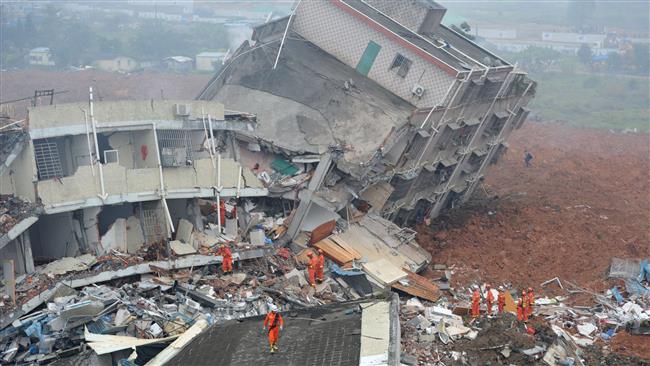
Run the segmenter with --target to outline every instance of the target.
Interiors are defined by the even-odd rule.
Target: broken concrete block
[[[414,297],[407,301],[405,306],[410,307],[417,309],[417,311],[421,312],[425,311],[425,307],[424,306],[418,298]]]
[[[155,338],[157,338],[161,336],[163,332],[163,330],[157,323],[153,323],[149,328],[149,333]]]
[[[306,280],[303,272],[299,270],[294,268],[293,270],[286,274],[285,273],[285,278],[289,280],[293,278],[297,278],[297,285],[301,287],[305,286],[309,285],[308,284],[307,280]]]
[[[170,242],[170,247],[173,252],[178,256],[180,256],[197,253],[195,248],[189,244],[185,243],[184,243],[178,240],[175,240]]]
[[[190,221],[184,219],[180,219],[177,230],[176,235],[176,240],[178,240],[182,242],[187,244],[191,244],[191,240],[193,228],[193,224],[189,222]]]
[[[64,274],[70,272],[74,272],[83,271],[88,269],[90,265],[94,264],[96,260],[95,256],[88,254],[76,257],[65,257],[55,261],[49,263],[41,272],[46,274],[55,275],[59,275]]]
[[[117,326],[127,325],[133,318],[130,313],[126,307],[120,307],[116,313],[114,321],[114,324]]]
[[[130,254],[133,254],[137,252],[145,242],[145,239],[140,220],[136,216],[131,216],[127,219],[126,224],[127,252]]]
[[[417,316],[413,318],[406,322],[407,325],[414,327],[418,329],[424,329],[430,326],[431,326],[431,324],[425,317],[421,315],[417,315]]]
[[[263,246],[265,243],[265,235],[264,230],[260,229],[250,230],[250,239],[251,245],[256,246]]]

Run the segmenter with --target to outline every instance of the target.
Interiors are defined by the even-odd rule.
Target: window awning
[[[480,122],[481,121],[477,118],[469,118],[471,119],[464,120],[465,125],[470,126],[478,125]]]

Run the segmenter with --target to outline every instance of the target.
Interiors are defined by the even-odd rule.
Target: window
[[[398,53],[395,57],[389,69],[390,70],[396,72],[398,76],[404,78],[408,74],[412,61],[402,55]]]
[[[118,150],[104,150],[104,161],[106,164],[111,163],[119,163],[119,155]]]

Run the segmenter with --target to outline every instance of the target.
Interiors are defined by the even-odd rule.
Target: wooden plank
[[[434,302],[438,300],[440,296],[440,292],[438,287],[425,278],[407,270],[404,270],[407,274],[408,285],[404,285],[398,281],[392,284],[393,288],[407,293],[414,296]]]
[[[338,236],[333,236],[329,238],[346,251],[356,260],[362,259],[362,255],[358,251],[348,244],[345,240]]]
[[[352,261],[352,258],[343,251],[338,248],[333,244],[326,241],[321,241],[313,245],[317,248],[322,250],[327,257],[335,262],[339,265],[343,265]]]

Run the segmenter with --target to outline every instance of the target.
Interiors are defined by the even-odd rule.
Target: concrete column
[[[17,249],[21,252],[19,256],[22,262],[20,267],[27,273],[32,273],[35,269],[32,251],[31,244],[30,236],[28,230],[20,236],[18,241],[20,244]]]
[[[86,244],[89,248],[92,253],[97,253],[97,250],[100,246],[100,240],[98,222],[98,216],[102,209],[101,207],[89,207],[83,209],[83,226],[84,236],[86,240]]]

